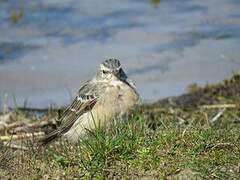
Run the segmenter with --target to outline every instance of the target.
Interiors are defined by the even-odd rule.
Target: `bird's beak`
[[[117,77],[118,77],[118,72],[116,71],[112,71],[111,74],[112,74]]]

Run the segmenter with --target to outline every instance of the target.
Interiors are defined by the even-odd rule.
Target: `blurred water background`
[[[1,105],[5,93],[9,93],[9,104],[13,105],[13,95],[16,99],[18,106],[22,105],[27,98],[28,106],[37,107],[45,107],[49,105],[60,105],[69,103],[70,96],[74,96],[82,83],[93,76],[98,68],[100,62],[108,58],[117,58],[121,60],[122,65],[130,78],[134,80],[142,98],[152,101],[169,96],[178,95],[185,92],[188,84],[195,83],[202,86],[208,83],[216,83],[230,76],[232,72],[240,69],[240,0],[234,0],[100,0],[39,0],[35,1],[23,0],[14,0],[8,1],[0,0],[0,85]]]

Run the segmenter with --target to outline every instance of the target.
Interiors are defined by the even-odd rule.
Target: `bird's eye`
[[[103,70],[102,72],[105,74],[109,73],[108,72]]]

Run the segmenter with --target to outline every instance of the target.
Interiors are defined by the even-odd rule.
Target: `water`
[[[16,97],[18,105],[22,106],[24,99],[28,99],[28,106],[45,107],[50,104],[55,105],[68,104],[71,96],[74,96],[82,83],[93,76],[98,68],[99,63],[108,58],[114,57],[120,59],[123,66],[130,78],[134,80],[140,94],[144,100],[155,100],[168,96],[178,95],[185,92],[188,84],[193,83],[200,85],[218,82],[227,77],[233,72],[240,69],[240,45],[240,0],[234,0],[162,0],[117,0],[89,0],[85,1],[69,0],[50,1],[46,0],[31,1],[23,0],[0,1],[0,88],[1,100],[6,92],[10,95],[9,104],[13,105],[12,96]]]

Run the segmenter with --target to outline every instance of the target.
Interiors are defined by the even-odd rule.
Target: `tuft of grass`
[[[13,24],[16,24],[23,18],[24,14],[23,8],[22,7],[19,11],[19,12],[15,9],[13,9],[11,13],[11,17],[10,17]]]
[[[155,6],[160,5],[158,4],[162,3],[162,0],[150,0],[151,4]]]
[[[195,91],[197,91],[201,89],[196,83],[192,83],[194,84],[189,84],[186,89],[187,89],[188,92],[191,93]]]
[[[189,177],[209,179],[210,178],[239,178],[240,148],[240,140],[239,125],[234,127],[228,125],[218,124],[206,126],[198,122],[202,119],[192,121],[190,125],[179,125],[178,120],[170,120],[170,116],[176,117],[178,115],[163,115],[162,120],[163,125],[159,125],[154,131],[148,124],[148,115],[139,112],[135,112],[132,116],[123,118],[101,129],[97,127],[95,130],[88,130],[87,136],[83,138],[77,144],[72,145],[67,142],[63,141],[45,148],[37,148],[31,141],[27,143],[30,148],[28,151],[15,151],[15,157],[14,159],[8,159],[8,162],[1,161],[4,174],[10,177],[24,177],[40,179],[46,176],[49,178],[57,177],[62,178],[97,178],[101,179],[112,178],[140,178],[149,177],[159,179]],[[10,164],[15,164],[20,163],[12,167],[12,172],[6,167]],[[10,156],[14,152],[11,150]],[[200,113],[191,111],[191,113]],[[4,150],[8,149],[6,145]]]

